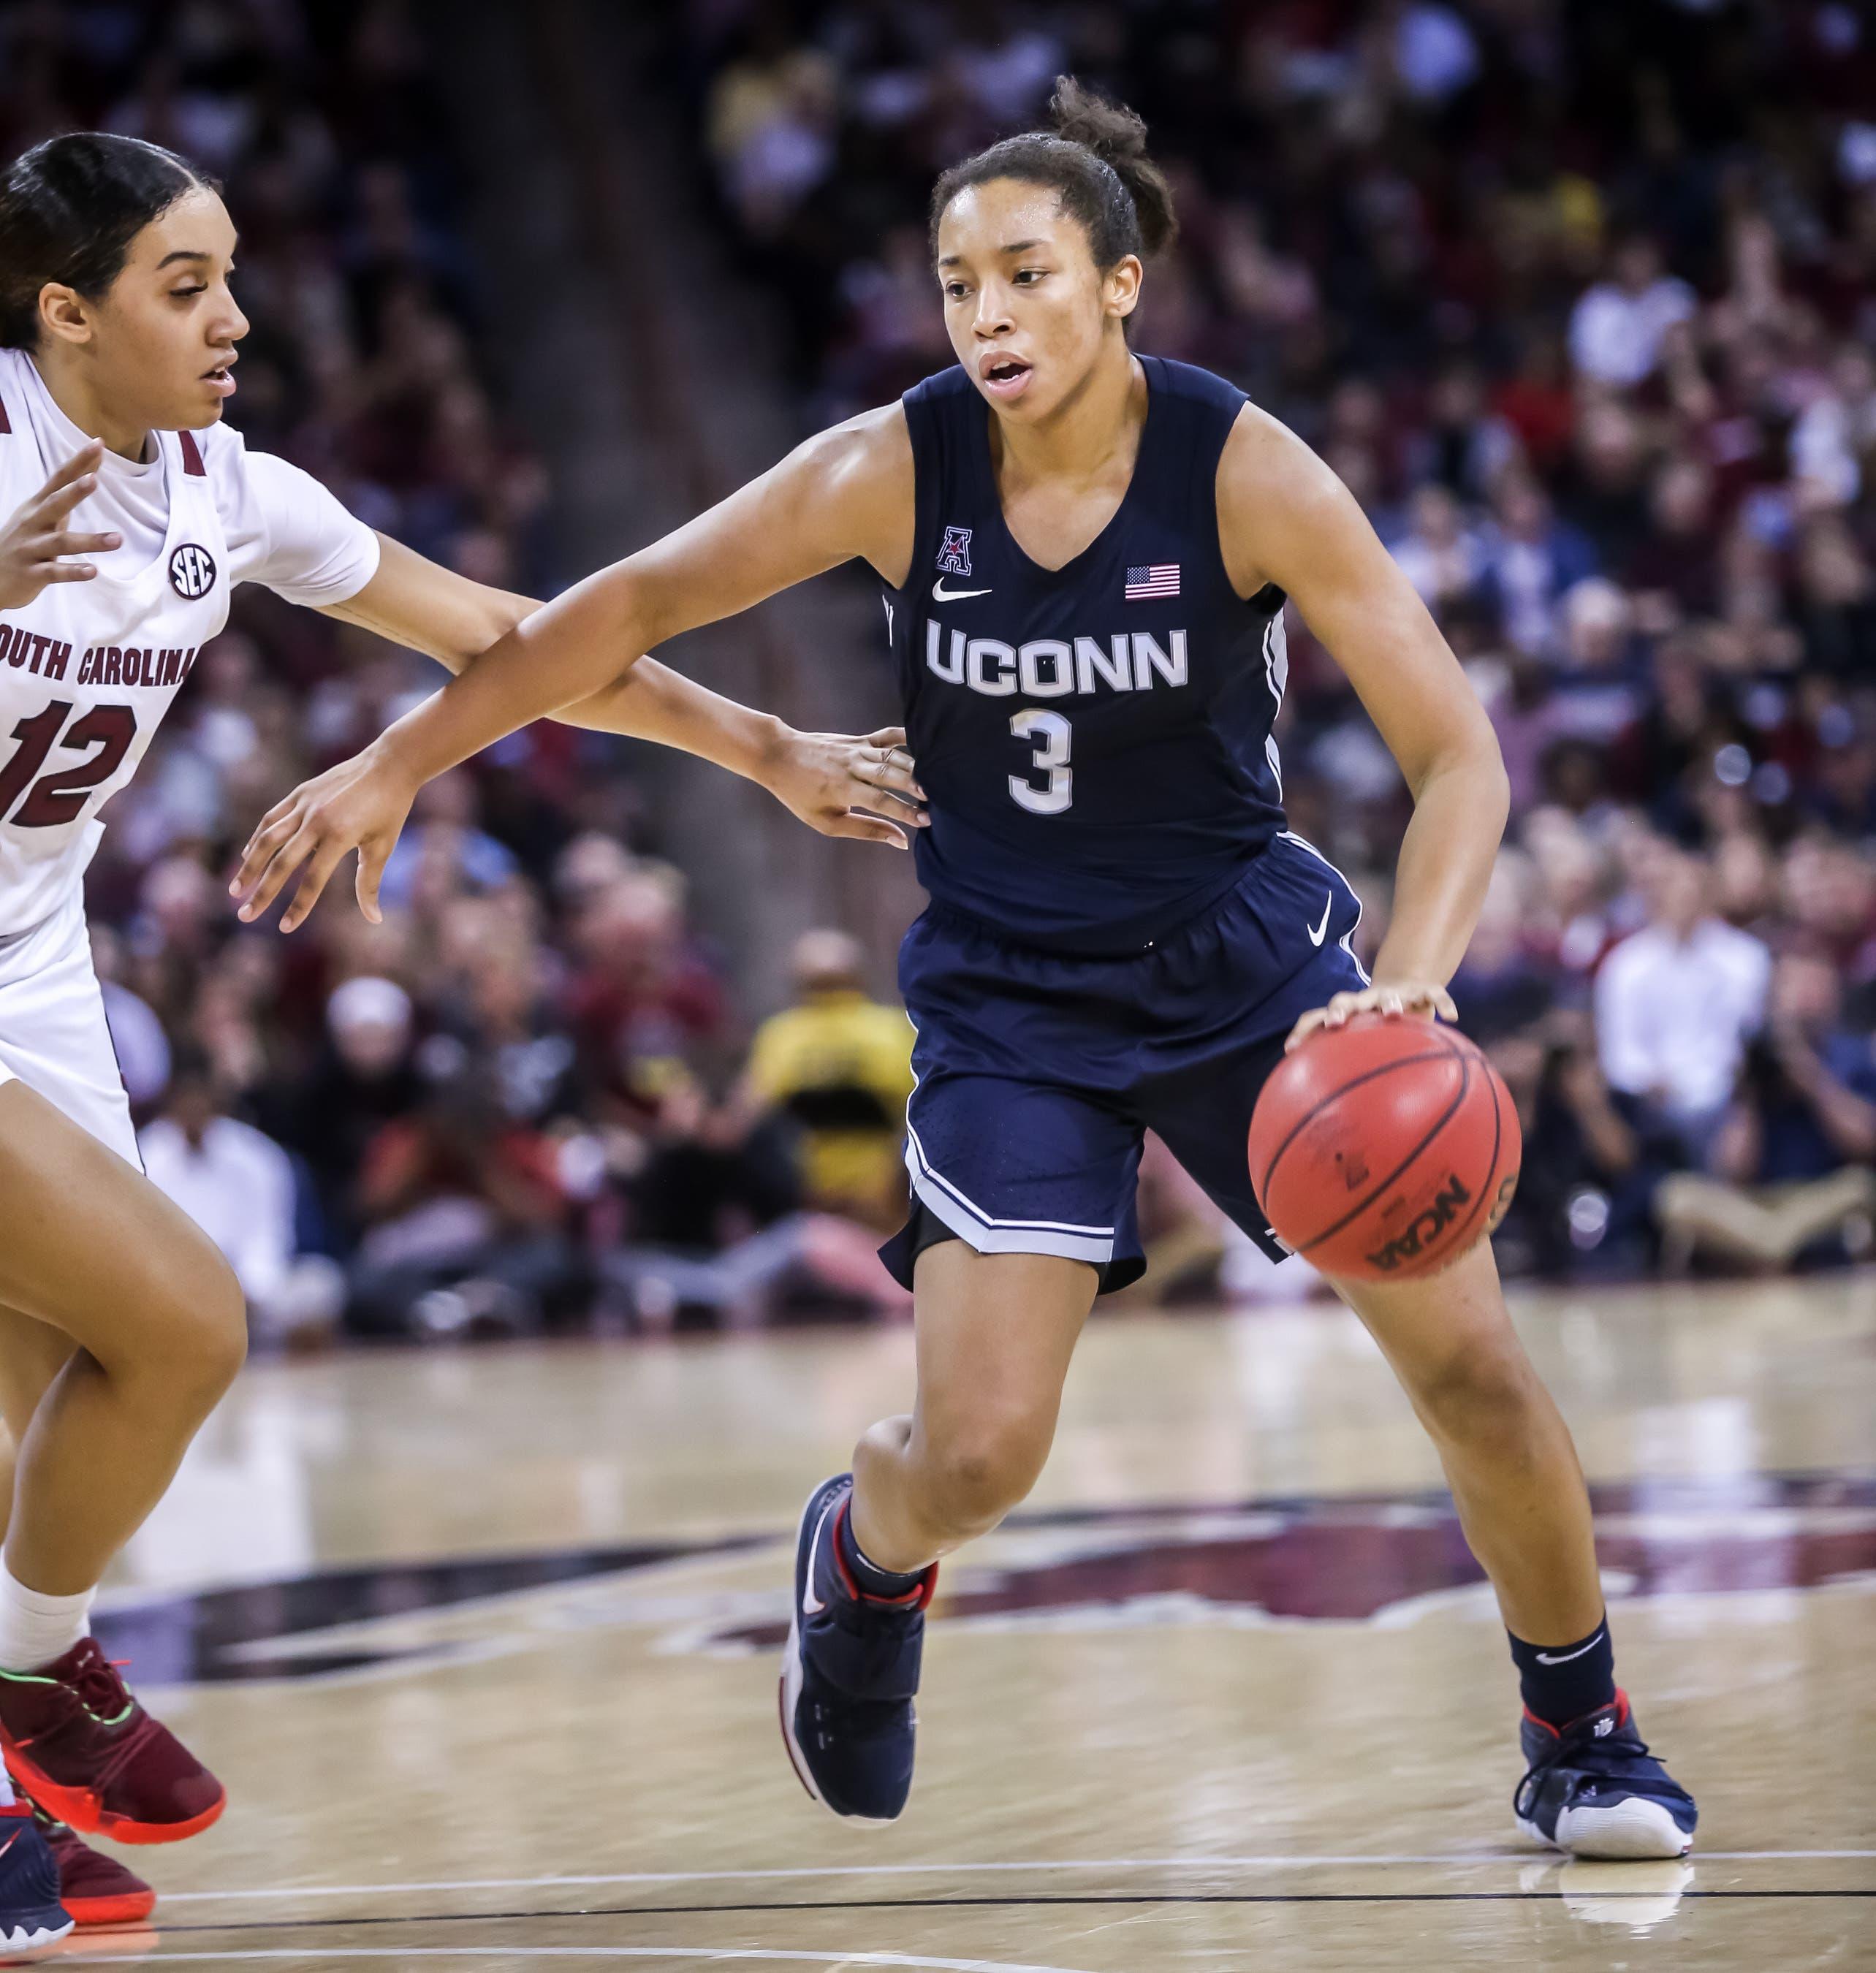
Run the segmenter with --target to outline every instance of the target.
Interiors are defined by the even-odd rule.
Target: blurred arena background
[[[821,425],[885,399],[949,360],[924,244],[928,183],[948,161],[1033,118],[1065,69],[1133,101],[1177,180],[1184,237],[1149,280],[1139,344],[1224,372],[1325,453],[1435,610],[1498,723],[1515,794],[1507,848],[1456,1000],[1516,1091],[1527,1140],[1523,1186],[1499,1245],[1508,1273],[1573,1280],[1839,1268],[1868,1258],[1876,1193],[1876,21],[1846,0],[1073,1],[672,0],[651,5],[406,4],[406,0],[5,0],[0,5],[0,147],[92,125],[161,140],[222,176],[242,238],[237,289],[253,320],[233,422],[322,478],[368,522],[489,582],[543,596],[674,524]],[[819,841],[742,784],[634,744],[542,725],[428,789],[388,876],[381,929],[336,894],[295,938],[236,925],[223,889],[234,849],[280,792],[357,746],[438,676],[427,663],[249,591],[125,797],[90,875],[99,962],[152,1168],[236,1259],[264,1342],[646,1330],[901,1313],[870,1247],[896,1221],[909,1031],[892,1004],[892,946],[917,901],[902,859]],[[894,716],[873,584],[848,571],[672,653],[704,681],[801,724],[861,731]],[[1362,889],[1367,954],[1383,931],[1406,791],[1348,689],[1296,623],[1282,741],[1292,816]],[[1272,1277],[1164,1159],[1148,1170],[1154,1294],[1200,1301],[1289,1292],[1301,1262]]]

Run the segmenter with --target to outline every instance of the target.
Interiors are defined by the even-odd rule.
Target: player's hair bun
[[[1146,253],[1157,254],[1177,236],[1177,224],[1172,191],[1163,172],[1147,153],[1147,125],[1138,111],[1097,95],[1073,76],[1059,76],[1049,106],[1051,124],[1058,136],[1082,146],[1115,169],[1132,199]]]
[[[1146,257],[1168,245],[1177,233],[1173,196],[1164,175],[1146,154],[1146,124],[1134,110],[1097,96],[1073,77],[1058,77],[1050,104],[1051,129],[1009,137],[946,170],[935,185],[929,218],[935,258],[938,224],[954,198],[972,186],[1000,178],[1013,178],[1054,188],[1065,209],[1085,227],[1096,266],[1105,270],[1129,254]]]

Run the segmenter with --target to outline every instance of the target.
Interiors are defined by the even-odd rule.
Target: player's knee
[[[995,1525],[1030,1492],[1046,1460],[1051,1434],[1049,1422],[1021,1409],[983,1416],[946,1432],[928,1448],[925,1466],[927,1511],[947,1537],[980,1534]]]
[[[162,1340],[162,1370],[178,1402],[191,1410],[205,1413],[230,1387],[246,1360],[248,1333],[245,1297],[236,1276],[218,1254],[183,1271],[172,1289],[171,1303],[160,1325]]]

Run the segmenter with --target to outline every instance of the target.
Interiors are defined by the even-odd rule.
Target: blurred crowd
[[[1517,1095],[1527,1141],[1521,1189],[1499,1243],[1508,1271],[1552,1274],[1818,1265],[1870,1252],[1876,1137],[1876,19],[1832,0],[1277,0],[1255,6],[1142,0],[715,0],[683,11],[668,54],[692,109],[715,207],[745,267],[772,283],[814,424],[879,402],[951,359],[927,260],[928,190],[944,165],[1040,115],[1054,76],[1069,70],[1141,109],[1180,196],[1181,240],[1149,273],[1136,343],[1227,375],[1319,448],[1357,496],[1465,664],[1496,722],[1513,784],[1514,817],[1478,939],[1454,986],[1463,1022],[1492,1052]],[[1357,881],[1368,954],[1383,934],[1405,790],[1342,677],[1294,620],[1288,702],[1278,728],[1292,819]],[[1200,1270],[1224,1245],[1201,1202],[1159,1160],[1147,1216]]]
[[[1070,67],[1139,104],[1179,186],[1184,236],[1150,280],[1141,344],[1225,371],[1317,444],[1355,491],[1467,665],[1498,724],[1515,793],[1508,843],[1456,997],[1515,1091],[1527,1136],[1524,1183],[1500,1244],[1508,1269],[1558,1276],[1829,1264],[1868,1252],[1876,1139],[1876,28],[1850,5],[1638,0],[1619,9],[1531,1],[997,5],[964,0],[702,0],[665,11],[665,64],[689,103],[727,240],[775,296],[809,424],[883,399],[950,358],[925,260],[924,199],[940,165],[1036,114],[1056,72]],[[838,933],[803,937],[793,1006],[756,1029],[687,918],[683,876],[662,859],[622,741],[542,725],[427,789],[386,880],[381,928],[335,898],[291,939],[234,922],[224,887],[241,842],[279,793],[362,742],[436,681],[434,666],[248,590],[110,820],[90,885],[97,956],[150,1170],[236,1259],[264,1337],[465,1335],[902,1308],[872,1249],[898,1219],[910,1031]],[[223,178],[241,237],[237,288],[254,321],[232,415],[252,443],[306,465],[372,524],[486,581],[537,595],[579,572],[550,565],[543,469],[491,396],[480,270],[467,237],[477,169],[401,0],[0,1],[0,146],[94,124],[169,142]],[[1342,679],[1296,623],[1282,741],[1292,818],[1361,888],[1367,953],[1380,937],[1406,795]],[[1265,1270],[1156,1147],[1141,1176],[1155,1293],[1262,1292]]]

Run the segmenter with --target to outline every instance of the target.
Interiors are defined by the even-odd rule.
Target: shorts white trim
[[[1062,1257],[1104,1267],[1114,1258],[1114,1229],[1053,1222],[998,1219],[985,1212],[931,1166],[909,1119],[904,1157],[915,1195],[948,1229],[976,1251],[984,1253],[1030,1253]]]

